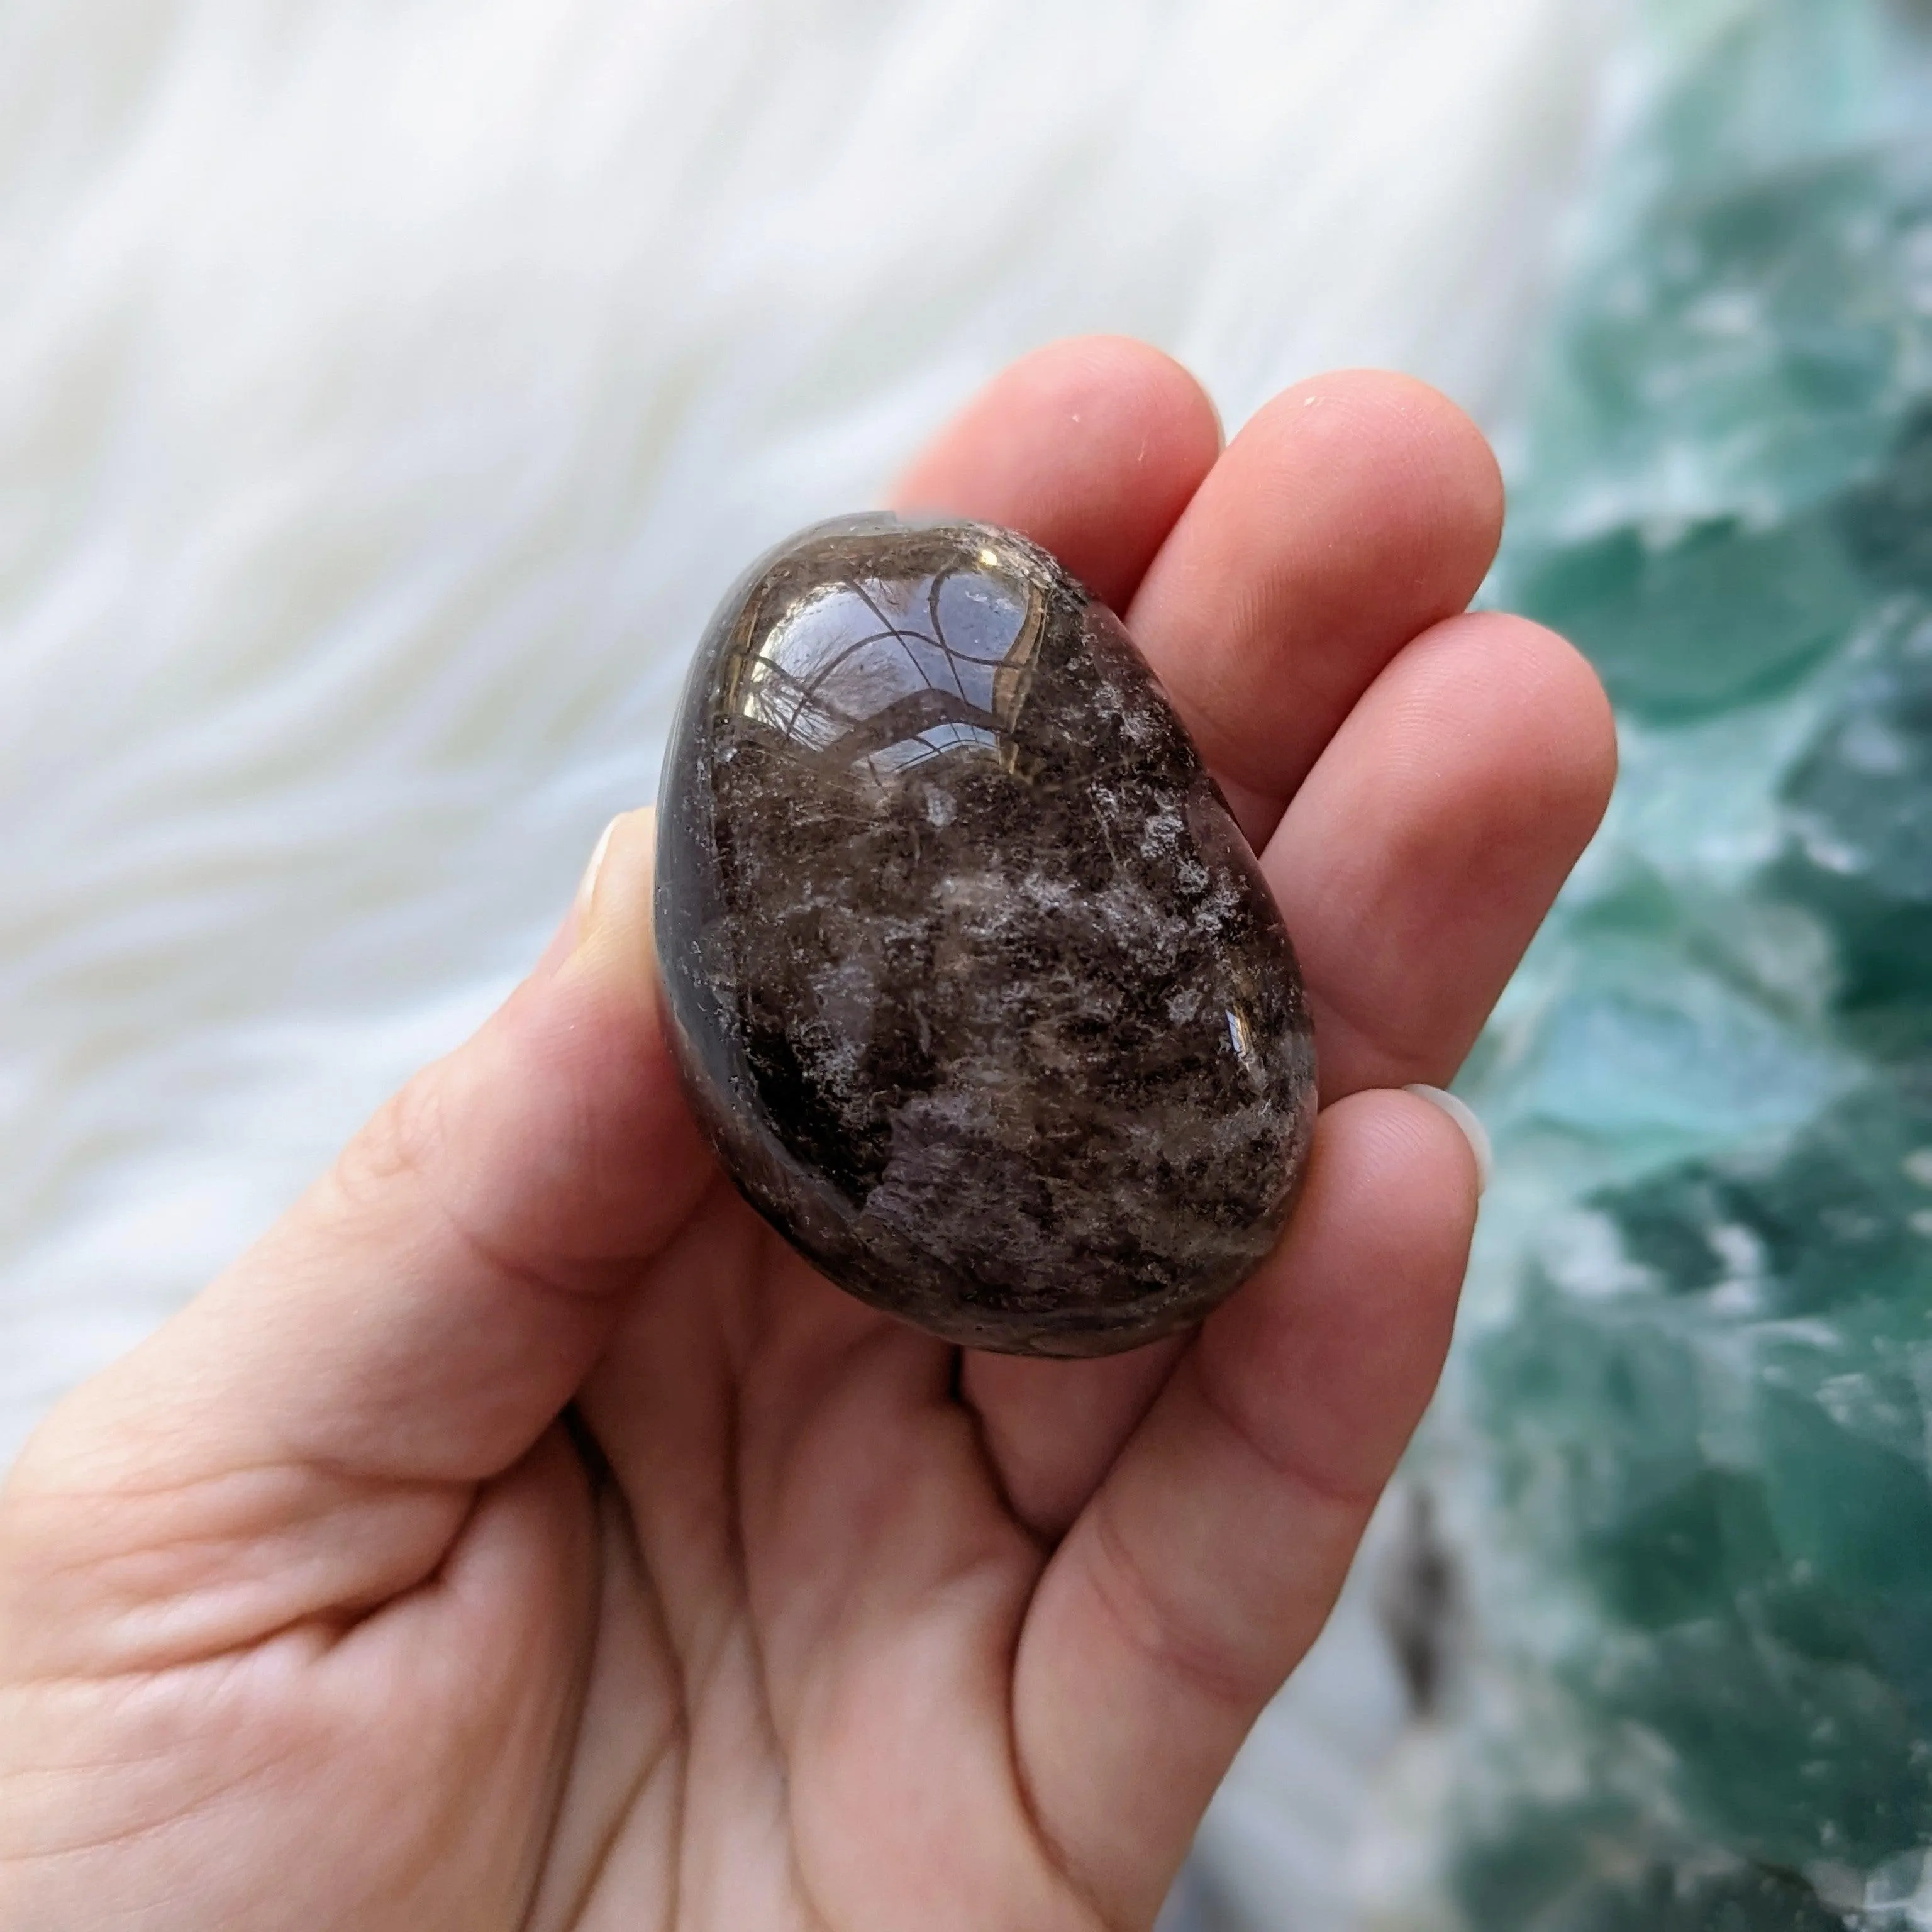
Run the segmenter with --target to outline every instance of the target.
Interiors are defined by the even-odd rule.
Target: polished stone
[[[746,1198],[828,1277],[854,1294],[956,1343],[1018,1353],[1084,1356],[1133,1347],[1196,1322],[1249,1275],[1274,1245],[1300,1180],[1316,1105],[1311,1024],[1289,940],[1248,847],[1160,687],[1117,619],[1039,548],[994,527],[867,516],[814,526],[754,564],[720,608],[690,673],[662,786],[656,926],[674,1042],[695,1112]]]

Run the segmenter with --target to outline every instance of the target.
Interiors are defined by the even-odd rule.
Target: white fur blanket
[[[1345,362],[1406,366],[1495,421],[1505,409],[1600,88],[1605,12],[1579,0],[0,0],[0,1464],[56,1394],[137,1337],[266,1222],[388,1087],[476,1020],[541,944],[605,818],[652,794],[667,703],[702,619],[742,560],[793,524],[871,500],[922,435],[1006,357],[1050,337],[1095,328],[1146,335],[1192,364],[1234,424],[1285,380]],[[1209,1834],[1215,1882],[1255,1925],[1342,1924],[1354,1796],[1394,1710],[1368,1624],[1356,1618],[1262,1733]]]

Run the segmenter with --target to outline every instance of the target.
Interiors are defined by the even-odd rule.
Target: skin
[[[650,814],[619,820],[544,958],[476,1038],[411,1081],[274,1230],[146,1344],[65,1401],[32,1439],[0,1498],[0,1923],[24,1928],[725,1928],[1096,1932],[1150,1923],[1208,1798],[1257,1713],[1309,1648],[1440,1370],[1476,1209],[1473,1156],[1450,1120],[1402,1086],[1448,1081],[1604,808],[1615,757],[1608,708],[1588,667],[1552,634],[1506,616],[1461,614],[1493,555],[1503,503],[1496,464],[1476,429],[1440,394],[1384,374],[1328,376],[1275,398],[1223,449],[1211,404],[1180,368],[1144,346],[1100,338],[1056,344],[1010,368],[942,433],[902,481],[898,502],[1008,524],[1046,544],[1124,615],[1220,776],[1297,938],[1317,1015],[1324,1102],[1304,1198],[1270,1262],[1191,1340],[1099,1363],[957,1356],[836,1293],[781,1246],[720,1179],[682,1106],[664,1042],[650,937]]]

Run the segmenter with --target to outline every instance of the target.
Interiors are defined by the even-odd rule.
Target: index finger
[[[891,491],[896,508],[964,516],[1016,530],[1050,550],[1102,601],[1124,613],[1160,547],[1215,461],[1221,446],[1219,420],[1204,391],[1181,366],[1150,346],[1122,338],[1089,337],[1052,344],[1022,358],[994,379],[940,430]]]
[[[1502,521],[1501,476],[1482,434],[1450,400],[1413,379],[1374,371],[1343,372],[1296,385],[1260,410],[1222,452],[1212,404],[1190,374],[1155,349],[1118,338],[1088,338],[1052,345],[1013,364],[942,430],[893,492],[902,508],[938,509],[1013,526],[1042,544],[1120,614],[1167,689],[1258,850],[1331,736],[1385,665],[1420,632],[1466,606],[1492,560]]]

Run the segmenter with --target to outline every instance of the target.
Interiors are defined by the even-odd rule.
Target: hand
[[[1561,640],[1521,620],[1460,613],[1490,562],[1502,514],[1496,466],[1473,427],[1419,384],[1361,374],[1305,383],[1269,404],[1223,453],[1209,403],[1178,366],[1131,343],[1093,339],[1043,350],[994,382],[914,469],[901,499],[1020,527],[1126,614],[1257,847],[1300,953],[1318,1019],[1324,1106],[1301,1204],[1272,1260],[1191,1340],[1091,1364],[956,1355],[834,1292],[782,1246],[718,1177],[680,1102],[653,992],[648,814],[621,819],[549,953],[476,1039],[409,1084],[278,1228],[142,1348],[67,1400],[28,1446],[0,1503],[0,1922],[31,1932],[82,1928],[835,1928],[835,1932],[1091,1932],[1150,1922],[1209,1797],[1256,1714],[1311,1643],[1440,1368],[1475,1210],[1472,1152],[1442,1112],[1396,1088],[1448,1080],[1604,805],[1614,757],[1607,709],[1589,670]]]

